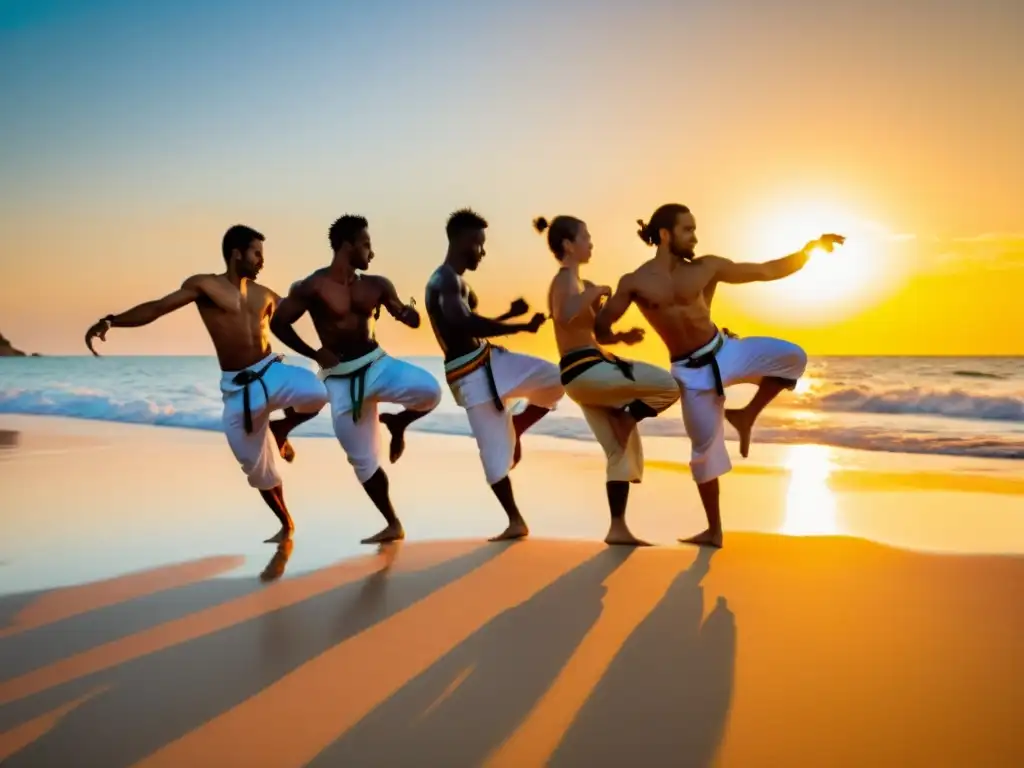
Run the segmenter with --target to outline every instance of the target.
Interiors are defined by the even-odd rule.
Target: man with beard
[[[88,330],[84,340],[94,355],[93,338],[104,340],[110,328],[141,327],[190,304],[195,304],[215,349],[222,373],[220,385],[223,403],[222,425],[229,445],[252,487],[256,488],[281,523],[281,530],[268,542],[279,543],[290,537],[295,528],[284,500],[282,480],[276,469],[275,453],[291,463],[296,455],[287,437],[293,428],[315,416],[327,404],[327,391],[311,370],[283,363],[283,356],[272,352],[267,325],[281,298],[273,290],[254,282],[264,265],[263,235],[249,227],[238,224],[227,230],[222,241],[222,253],[227,268],[223,274],[199,274],[186,279],[180,289],[156,300],[143,303],[119,314],[107,315]],[[270,413],[276,410],[284,410],[284,418],[270,422]]]
[[[739,338],[721,331],[711,319],[709,304],[718,283],[736,284],[779,280],[800,270],[816,248],[830,253],[835,245],[844,243],[843,236],[829,234],[807,243],[799,252],[765,263],[739,263],[717,256],[695,257],[693,250],[697,243],[695,218],[687,206],[667,203],[656,210],[646,225],[641,219],[638,234],[646,244],[658,246],[654,257],[620,280],[614,295],[606,302],[595,320],[595,336],[599,342],[613,338],[611,327],[635,303],[667,347],[672,363],[671,371],[681,389],[683,420],[692,445],[690,467],[707,517],[708,529],[682,542],[721,548],[723,541],[719,502],[719,478],[732,468],[725,444],[724,425],[725,419],[739,432],[741,456],[747,457],[753,424],[763,408],[785,389],[793,389],[807,366],[805,350],[787,341],[765,337]],[[759,390],[743,409],[725,410],[724,387],[741,383],[757,384]]]
[[[392,464],[403,454],[405,428],[437,407],[441,396],[440,385],[428,371],[385,354],[374,336],[372,320],[378,317],[382,305],[397,320],[412,328],[420,327],[420,316],[412,304],[404,305],[388,278],[363,274],[374,257],[366,217],[346,214],[335,221],[328,232],[333,257],[330,265],[295,283],[275,314],[270,329],[285,345],[317,362],[329,394],[334,431],[366,493],[387,522],[384,529],[361,543],[377,543],[404,539],[404,529],[395,512],[389,494],[389,480],[379,461],[379,427],[382,422],[391,434],[389,457]],[[299,337],[292,324],[308,311],[323,347],[316,351]],[[404,406],[402,412],[377,414],[379,402]]]
[[[509,518],[508,528],[492,540],[518,539],[527,536],[529,531],[514,498],[509,473],[521,458],[520,436],[530,427],[554,409],[564,394],[558,367],[542,359],[512,352],[491,344],[486,339],[523,332],[535,333],[545,321],[544,313],[535,313],[528,323],[508,323],[509,319],[525,315],[530,309],[523,299],[514,300],[508,312],[493,320],[477,314],[478,298],[463,277],[466,271],[476,271],[484,257],[487,222],[472,210],[464,209],[451,214],[446,226],[448,249],[444,262],[432,274],[426,287],[426,309],[436,338],[443,353],[447,381],[456,403],[466,410],[471,429],[477,443],[486,479]],[[513,417],[507,407],[515,399],[526,399],[527,408]]]

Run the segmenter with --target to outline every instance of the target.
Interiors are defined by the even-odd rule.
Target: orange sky
[[[540,29],[529,9],[384,8],[362,12],[323,8],[289,16],[282,10],[241,17],[242,29],[262,29],[258,53],[240,60],[220,43],[227,10],[188,3],[157,18],[110,1],[86,16],[31,18],[2,28],[5,129],[0,218],[0,329],[17,347],[46,354],[85,354],[81,335],[96,318],[173,290],[187,274],[220,269],[219,240],[226,226],[244,221],[267,234],[265,282],[283,293],[290,282],[329,260],[325,229],[342,212],[368,215],[378,257],[373,269],[391,277],[403,295],[421,299],[426,278],[444,255],[444,221],[450,210],[470,204],[490,220],[488,259],[473,281],[487,311],[498,315],[518,294],[541,305],[555,263],[529,225],[535,215],[575,214],[588,221],[597,246],[590,276],[606,283],[651,254],[636,237],[634,221],[669,200],[688,204],[698,216],[699,251],[755,261],[783,255],[826,230],[849,235],[848,247],[789,283],[721,288],[715,303],[717,320],[742,334],[783,334],[818,354],[1024,354],[1015,299],[1024,285],[1024,63],[1019,55],[1024,9],[1013,3],[985,0],[968,10],[938,0],[825,9],[794,16],[795,8],[732,0],[697,10],[678,7],[623,10],[604,3],[551,11]],[[211,350],[193,310],[146,328],[113,332],[104,348],[108,354],[208,354]],[[435,353],[432,335],[382,320],[378,337],[395,354]],[[554,354],[548,328],[516,347]],[[650,340],[638,356],[660,360],[662,347]],[[340,45],[328,32],[342,24],[353,42]]]

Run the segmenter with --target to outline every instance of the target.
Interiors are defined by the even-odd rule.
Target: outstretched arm
[[[443,317],[447,324],[465,331],[468,335],[478,338],[486,338],[513,334],[528,330],[535,330],[534,323],[508,323],[483,317],[470,310],[462,296],[459,284],[453,279],[445,279],[439,287],[439,302]]]
[[[378,277],[383,290],[381,303],[396,320],[412,328],[418,328],[421,322],[419,313],[411,303],[407,305],[401,301],[395,288],[391,281],[386,278]]]
[[[310,291],[307,280],[301,280],[292,285],[287,296],[280,300],[272,317],[270,323],[271,332],[285,345],[299,354],[308,358],[317,360],[317,351],[303,340],[292,326],[309,310]]]
[[[735,262],[723,257],[711,256],[705,257],[712,261],[715,270],[713,283],[721,282],[731,284],[742,284],[754,282],[766,282],[778,280],[789,276],[802,269],[809,259],[809,255],[804,249],[782,258],[761,263],[749,262]]]
[[[594,329],[595,339],[602,344],[615,344],[627,337],[632,338],[634,332],[618,333],[612,331],[612,327],[626,312],[634,301],[635,296],[631,275],[626,275],[620,279],[615,292],[604,304],[595,317]]]
[[[812,250],[819,248],[830,253],[835,245],[841,245],[846,241],[842,235],[827,234],[815,240],[810,241],[800,250],[781,258],[761,263],[737,262],[718,256],[705,257],[712,261],[715,268],[714,281],[736,284],[755,282],[765,282],[779,280],[794,274],[804,267],[809,260]]]
[[[89,328],[85,336],[85,342],[90,351],[98,357],[98,353],[93,349],[93,339],[98,338],[103,341],[108,330],[113,327],[123,328],[144,326],[160,318],[196,301],[202,293],[203,276],[194,276],[185,280],[179,289],[159,299],[142,303],[119,314],[108,315]]]

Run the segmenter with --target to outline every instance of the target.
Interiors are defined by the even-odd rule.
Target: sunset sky
[[[847,249],[816,259],[806,273],[778,284],[721,288],[714,309],[719,322],[744,335],[784,335],[816,354],[1024,354],[1018,302],[1024,284],[1024,9],[1020,0],[857,0],[829,6],[804,0],[755,0],[517,3],[378,0],[374,3],[140,2],[0,2],[0,331],[21,349],[49,354],[84,354],[83,331],[99,317],[174,290],[189,273],[221,270],[220,237],[231,223],[246,223],[267,234],[264,282],[277,290],[328,261],[327,227],[342,212],[368,216],[377,258],[372,266],[421,304],[425,280],[445,254],[445,217],[457,207],[471,205],[490,221],[487,259],[472,281],[489,314],[500,314],[518,294],[541,307],[555,263],[529,223],[537,215],[573,214],[587,220],[596,242],[590,278],[606,283],[654,253],[637,239],[635,221],[666,201],[689,204],[698,219],[699,252],[757,261],[784,255],[825,231],[848,235]],[[144,329],[113,330],[103,348],[107,354],[208,354],[212,351],[193,309]],[[436,353],[430,330],[410,331],[382,318],[378,336],[394,354]],[[515,346],[554,355],[550,328]],[[661,360],[663,349],[651,335],[638,356]]]

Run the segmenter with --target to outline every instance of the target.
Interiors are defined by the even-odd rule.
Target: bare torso
[[[582,293],[584,289],[593,284],[574,275],[567,269],[563,268],[556,274],[549,289],[548,298],[549,311],[553,318],[554,334],[559,353],[562,357],[571,351],[583,348],[601,348],[594,337],[594,321],[601,302],[600,298],[566,322],[559,322],[559,307]]]
[[[201,318],[213,343],[221,370],[238,371],[257,363],[271,353],[269,322],[279,299],[273,291],[255,282],[244,280],[238,288],[222,275],[200,275],[190,279],[199,288],[199,295],[195,302]]]
[[[377,345],[373,331],[374,318],[385,297],[386,285],[382,279],[372,275],[358,274],[351,283],[342,282],[331,277],[328,270],[324,269],[314,273],[307,278],[309,293],[308,307],[311,318],[323,347],[336,355],[341,361],[355,359],[374,349]]]
[[[715,289],[715,269],[711,261],[701,257],[689,262],[679,261],[670,270],[653,260],[646,262],[630,275],[630,287],[633,300],[651,326],[664,342],[671,357],[687,354],[701,347],[713,338],[718,330],[710,316],[710,305]]]
[[[456,325],[446,320],[442,302],[459,300],[471,313],[476,310],[478,303],[477,297],[465,280],[446,264],[442,264],[432,275],[428,282],[426,290],[426,309],[435,338],[442,350],[446,362],[467,354],[480,347],[481,341],[467,332],[464,327]]]

